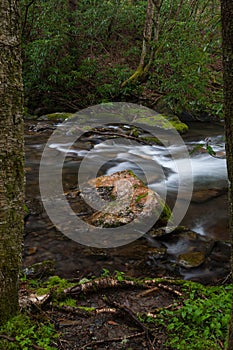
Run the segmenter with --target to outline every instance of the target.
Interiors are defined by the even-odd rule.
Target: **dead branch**
[[[140,139],[140,137],[135,137],[133,136],[120,133],[112,132],[108,132],[93,130],[95,131],[91,131],[91,133],[105,136],[116,136],[132,140],[134,140],[143,144],[144,144],[148,145],[148,141],[144,141],[143,139]],[[90,132],[89,130],[88,132]]]
[[[95,310],[96,314],[107,313],[117,313],[117,310],[114,308],[100,308],[102,309],[97,309]]]
[[[89,293],[94,293],[101,290],[116,288],[148,288],[147,286],[142,283],[133,281],[123,280],[125,281],[120,281],[116,279],[112,278],[100,278],[102,279],[95,280],[82,284],[77,285],[66,289],[64,291],[65,294],[72,295],[78,295],[82,293],[86,294]]]
[[[137,297],[143,297],[147,296],[147,295],[159,290],[159,288],[158,287],[154,287],[154,288],[149,289],[138,294]]]

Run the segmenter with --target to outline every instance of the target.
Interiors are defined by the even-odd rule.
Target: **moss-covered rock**
[[[156,127],[166,130],[173,130],[174,128],[181,134],[185,134],[188,130],[188,126],[184,123],[181,122],[178,117],[174,116],[170,116],[161,114],[156,114],[152,116],[144,116],[137,118],[136,117],[136,122],[147,126]]]
[[[58,120],[62,121],[74,115],[72,113],[64,112],[54,112],[56,113],[47,114],[42,116],[37,119],[42,120]]]
[[[191,268],[200,266],[205,260],[205,255],[203,252],[199,252],[197,251],[195,252],[190,252],[179,255],[178,260],[178,264],[183,267],[187,268]]]

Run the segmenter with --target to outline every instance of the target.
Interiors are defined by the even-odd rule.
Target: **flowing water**
[[[105,174],[109,175],[115,172],[130,169],[143,180],[148,183],[148,186],[163,196],[167,194],[167,202],[172,205],[176,198],[180,177],[182,174],[183,187],[188,186],[192,177],[193,182],[193,199],[190,204],[188,211],[182,223],[199,233],[210,236],[215,239],[223,240],[228,238],[227,225],[226,199],[227,179],[226,161],[224,158],[224,149],[223,128],[218,125],[213,126],[195,123],[190,126],[190,131],[186,141],[186,145],[191,152],[190,158],[191,166],[191,170],[182,166],[184,152],[182,145],[171,145],[167,147],[129,144],[120,143],[113,139],[106,142],[101,142],[96,144],[90,153],[89,158],[91,166],[103,164],[99,174]],[[62,144],[55,144],[51,146],[61,152],[76,154],[79,160],[88,155],[89,150],[71,150],[70,145]],[[71,159],[65,166],[65,171],[68,183],[74,182],[72,176],[77,179],[78,163]],[[206,151],[205,147],[208,137],[208,142],[216,153],[216,156],[212,156]],[[174,160],[169,156],[171,153],[178,157]],[[199,145],[205,145],[199,150]],[[107,162],[110,157],[111,160]]]
[[[194,150],[190,157],[192,173],[182,166],[182,157],[183,153],[182,146],[173,144],[166,148],[162,146],[154,146],[124,143],[120,145],[113,139],[103,143],[101,138],[93,140],[85,140],[78,142],[73,150],[69,144],[53,144],[54,152],[66,152],[67,156],[63,169],[64,189],[74,188],[77,184],[77,175],[80,163],[85,155],[89,154],[93,164],[103,164],[98,174],[109,174],[126,169],[131,169],[140,177],[147,182],[149,186],[163,196],[167,190],[167,201],[171,206],[175,204],[180,176],[177,171],[177,162],[181,164],[183,182],[189,184],[191,176],[193,183],[193,196],[187,212],[180,224],[187,226],[202,235],[217,240],[227,240],[229,235],[227,221],[227,180],[226,161],[224,157],[224,150],[223,127],[219,125],[213,125],[201,123],[193,123],[188,134],[184,139],[189,150]],[[48,224],[48,219],[41,206],[38,185],[38,173],[40,158],[46,141],[51,133],[51,129],[44,132],[27,131],[25,135],[27,179],[26,194],[29,207],[34,207],[35,211],[26,224],[25,255],[25,264],[28,265],[33,262],[39,261],[51,257],[56,260],[56,271],[80,270],[80,266],[85,266],[85,273],[94,271],[98,265],[97,261],[106,261],[108,266],[114,262],[108,262],[107,253],[97,253],[87,247],[80,248],[77,244],[70,241],[57,232],[55,228]],[[127,256],[127,247],[118,249],[118,266],[122,269],[121,263]],[[206,144],[206,138],[216,154],[215,158],[205,151],[205,147],[199,149],[198,145]],[[169,156],[171,151],[177,155],[175,163]],[[134,248],[137,253],[140,249],[140,243],[136,242]],[[94,143],[94,148],[90,151]]]

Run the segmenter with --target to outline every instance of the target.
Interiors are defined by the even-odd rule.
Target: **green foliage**
[[[114,273],[115,271],[115,276],[118,281],[121,282],[126,279],[125,278],[125,276],[124,278],[125,273],[121,271],[115,270]]]
[[[111,273],[108,269],[104,268],[102,274],[101,272],[101,277],[111,277],[115,278],[120,282],[126,279],[125,273],[121,271],[115,270],[114,273]]]
[[[232,286],[210,287],[205,287],[201,285],[193,283],[187,283],[186,290],[188,294],[187,299],[183,302],[181,307],[177,305],[173,310],[163,310],[160,314],[159,320],[155,321],[166,326],[169,333],[169,338],[166,344],[173,349],[182,350],[190,349],[191,350],[200,350],[219,349],[221,343],[224,343],[227,337],[228,327],[231,312],[232,292]]]
[[[221,54],[219,51],[219,42],[221,35],[220,22],[220,10],[218,6],[215,14],[210,15],[210,10],[209,6],[203,7],[201,3],[190,7],[190,3],[184,3],[178,17],[174,16],[169,18],[168,14],[171,7],[171,1],[164,1],[162,9],[161,22],[163,25],[156,48],[159,52],[155,55],[154,70],[150,75],[147,86],[152,89],[158,89],[165,95],[164,102],[176,113],[187,110],[197,115],[201,112],[206,112],[212,115],[222,116],[222,77],[221,73],[215,69],[216,59],[221,61]],[[197,6],[195,12],[194,6]]]
[[[0,338],[0,349],[16,350],[18,349],[29,350],[35,347],[33,345],[41,347],[45,350],[51,350],[56,348],[50,344],[57,339],[57,335],[52,324],[43,324],[37,323],[32,321],[28,316],[22,314],[15,317],[10,320],[0,329],[0,333],[10,338],[15,341],[11,341]]]
[[[56,110],[65,109],[73,110],[93,104],[114,99],[120,94],[120,83],[127,75],[130,67],[109,63],[114,59],[119,45],[122,52],[135,48],[135,43],[134,37],[141,35],[144,17],[145,4],[134,6],[127,1],[114,0],[110,1],[92,1],[82,0],[77,2],[77,6],[71,10],[68,3],[62,0],[54,1],[45,1],[39,0],[32,3],[28,8],[28,0],[22,0],[21,4],[24,21],[23,32],[23,43],[24,81],[26,101],[30,108],[42,107],[39,104],[49,109],[56,105]],[[130,50],[125,57],[132,56]]]
[[[30,111],[42,106],[48,111],[73,111],[98,103],[112,101],[139,101],[142,94],[150,99],[150,92],[158,92],[163,101],[175,114],[185,110],[195,115],[204,112],[216,116],[222,116],[222,100],[221,48],[220,7],[216,0],[209,2],[183,2],[180,9],[181,0],[163,0],[160,15],[160,26],[158,42],[151,44],[155,51],[155,57],[152,68],[148,73],[146,82],[131,83],[121,88],[121,84],[133,73],[139,62],[147,1],[111,0],[81,0],[70,9],[70,1],[59,0],[55,2],[51,0],[39,0],[32,2],[28,0],[21,0],[23,19],[23,71],[26,103]]]
[[[204,141],[206,141],[206,143],[202,143],[195,145],[191,151],[190,150],[190,155],[195,154],[195,153],[200,151],[201,150],[207,150],[205,151],[209,153],[208,154],[212,156],[216,156],[216,153],[213,148],[210,144],[211,140],[208,138]]]
[[[110,277],[111,275],[109,270],[105,268],[103,268],[103,272],[101,273],[101,277]]]

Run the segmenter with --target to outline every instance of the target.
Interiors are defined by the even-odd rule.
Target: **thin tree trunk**
[[[126,86],[129,82],[135,82],[139,79],[146,73],[145,68],[147,66],[146,59],[149,54],[149,56],[152,64],[151,56],[152,42],[152,36],[154,25],[154,19],[155,5],[154,0],[148,0],[148,2],[146,16],[143,34],[142,49],[139,64],[136,70],[127,80],[122,83],[122,87]],[[155,34],[154,39],[156,38],[158,34],[157,33],[154,28],[154,32]],[[160,0],[156,1],[160,3]]]
[[[23,205],[24,197],[23,193],[24,183],[23,138],[22,105],[23,93],[21,69],[20,28],[19,0],[1,0],[0,3],[0,108],[0,324],[4,323],[8,318],[12,316],[17,312],[18,304],[18,281],[21,262],[21,254],[23,223]]]
[[[226,146],[227,166],[228,170],[229,188],[229,222],[231,239],[232,255],[231,265],[232,273],[233,275],[233,97],[232,99],[233,93],[233,2],[229,0],[221,0],[222,33],[223,43],[223,52],[224,82],[224,106],[225,126]],[[227,350],[233,350],[233,308],[232,310],[232,317],[229,328],[229,332],[228,345]]]

